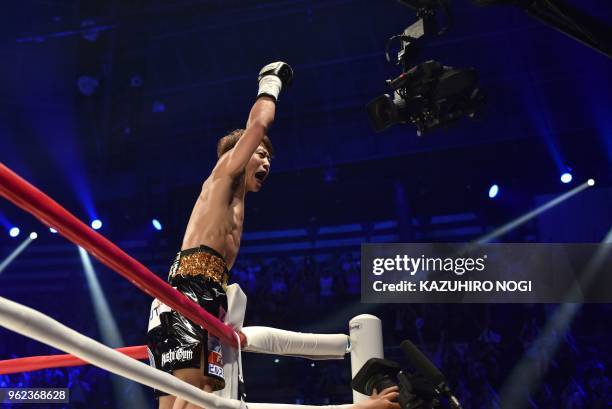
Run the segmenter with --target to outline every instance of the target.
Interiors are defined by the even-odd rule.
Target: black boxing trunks
[[[147,337],[150,365],[170,374],[179,369],[193,368],[202,369],[203,375],[212,380],[213,391],[225,388],[222,350],[218,338],[210,335],[206,330],[159,301],[155,298],[151,307]],[[204,308],[209,313],[222,320],[227,310],[227,299],[225,291],[228,277],[228,273],[224,259],[217,251],[206,246],[181,251],[177,255],[171,267],[168,280],[171,285]],[[155,398],[168,394],[155,390]]]

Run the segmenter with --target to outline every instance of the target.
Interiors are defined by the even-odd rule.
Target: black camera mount
[[[419,54],[418,43],[422,38],[442,34],[447,31],[448,26],[439,31],[436,14],[438,7],[442,8],[451,22],[451,15],[445,0],[401,0],[400,3],[416,10],[417,21],[400,34],[393,36],[388,40],[386,50],[387,61],[392,62],[389,53],[390,44],[397,39],[402,42],[397,57],[397,64],[402,66],[402,75],[386,82],[392,93],[382,95],[369,103],[367,109],[371,123],[376,131],[381,131],[397,123],[411,123],[416,126],[418,136],[427,131],[455,120],[465,115],[474,117],[476,110],[485,99],[477,84],[477,75],[474,69],[457,69],[443,65],[433,60],[414,66],[410,64]]]

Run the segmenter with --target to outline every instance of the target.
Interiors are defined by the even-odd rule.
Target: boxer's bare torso
[[[244,202],[246,190],[243,176],[235,179],[227,175],[216,176],[214,170],[210,177],[205,181],[201,192],[194,206],[183,241],[181,250],[196,247],[203,244],[214,249],[224,256],[228,270],[233,266],[238,252],[243,228],[244,212]]]
[[[244,134],[232,149],[221,156],[210,175],[205,181],[191,214],[181,246],[182,250],[205,245],[214,249],[223,256],[229,270],[233,265],[239,250],[243,226],[245,197],[247,192],[256,192],[260,190],[270,170],[270,154],[262,142],[274,118],[275,104],[274,100],[268,97],[260,97],[254,105]]]

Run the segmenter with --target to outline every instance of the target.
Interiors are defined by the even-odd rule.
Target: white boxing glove
[[[272,97],[276,101],[280,92],[284,86],[288,86],[292,81],[293,77],[293,70],[287,63],[281,62],[274,62],[263,67],[260,71],[258,78],[259,85],[258,96],[259,97],[264,95]]]

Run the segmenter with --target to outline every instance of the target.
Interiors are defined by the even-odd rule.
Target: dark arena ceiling
[[[494,180],[501,180],[530,192],[558,192],[558,173],[570,166],[579,178],[594,177],[609,184],[612,153],[612,64],[609,58],[543,24],[516,7],[504,5],[479,7],[466,0],[451,1],[452,23],[446,35],[425,41],[415,64],[432,58],[454,67],[475,67],[488,101],[476,121],[464,119],[419,138],[411,125],[397,125],[381,133],[372,132],[364,105],[386,91],[385,80],[399,75],[400,67],[385,62],[385,41],[415,21],[414,11],[396,1],[337,0],[237,1],[47,1],[25,1],[4,11],[0,47],[0,148],[2,161],[85,218],[92,206],[136,217],[144,209],[176,214],[182,224],[201,183],[214,163],[216,140],[232,129],[243,127],[256,90],[256,73],[269,61],[286,60],[295,68],[295,84],[281,96],[275,125],[270,134],[277,151],[268,190],[252,200],[257,217],[246,226],[303,224],[312,217],[367,219],[394,213],[388,201],[395,183],[403,184],[417,212],[459,211],[477,205],[483,189]],[[602,0],[569,2],[603,22],[612,20],[612,3]],[[286,205],[296,217],[284,219],[278,212],[279,202]],[[5,202],[1,210],[12,217],[16,211]],[[279,192],[289,192],[289,197],[279,198]]]
[[[448,24],[447,33],[422,40],[414,66],[433,59],[451,67],[475,69],[486,103],[472,120],[465,117],[420,136],[412,124],[397,124],[377,134],[369,122],[366,104],[388,91],[385,81],[399,76],[402,68],[385,60],[386,41],[415,22],[415,11],[405,5],[436,0],[23,0],[3,3],[0,12],[0,193],[6,194],[6,166],[48,194],[84,222],[81,246],[101,239],[86,226],[101,227],[100,233],[164,280],[181,244],[193,205],[216,160],[216,141],[228,132],[244,126],[258,90],[257,74],[265,64],[282,59],[296,72],[292,86],[281,93],[270,137],[277,151],[261,192],[246,195],[244,231],[237,234],[240,214],[232,219],[232,246],[239,240],[240,253],[231,269],[231,282],[239,283],[249,298],[245,323],[315,333],[346,332],[349,317],[368,312],[383,319],[385,358],[407,362],[398,343],[411,338],[442,369],[467,408],[609,408],[612,354],[609,320],[612,304],[574,302],[580,287],[574,287],[559,303],[458,303],[467,300],[449,293],[450,304],[420,302],[409,304],[359,302],[370,278],[363,244],[398,243],[492,243],[597,248],[587,265],[565,256],[545,258],[532,277],[560,289],[558,271],[582,272],[573,283],[605,293],[596,269],[603,265],[612,233],[612,59],[533,17],[515,4],[556,5],[590,19],[583,31],[572,25],[572,34],[585,37],[602,24],[612,30],[612,0],[448,0],[450,16],[439,13],[440,24]],[[0,198],[0,296],[33,307],[75,330],[112,346],[145,344],[152,294],[141,291],[150,284],[158,290],[165,288],[105,242],[87,250],[100,260],[102,251],[111,249],[114,270],[123,264],[125,280],[75,246],[66,224],[54,232],[4,198]],[[245,359],[248,401],[326,404],[351,400],[349,360],[324,363],[264,355]],[[71,408],[158,408],[150,388],[120,388],[116,377],[91,366],[3,375],[0,361],[0,400],[6,387],[71,387]],[[59,352],[20,335],[33,327],[19,317],[19,333],[10,332],[0,316],[0,360],[15,372],[15,358]],[[512,253],[502,261],[510,279],[524,276],[521,258]],[[375,339],[363,333],[350,346]],[[425,268],[427,281],[444,277]],[[215,286],[215,308],[223,313]],[[612,35],[601,41],[610,51]],[[470,282],[471,273],[452,280]],[[228,230],[210,229],[216,238]],[[394,60],[398,42],[389,49]],[[463,251],[452,256],[464,262]],[[525,251],[525,263],[534,261]]]

